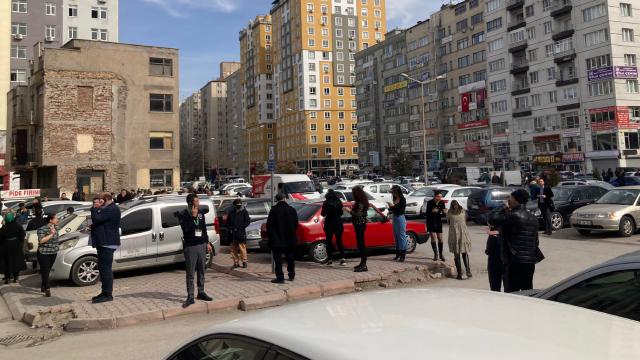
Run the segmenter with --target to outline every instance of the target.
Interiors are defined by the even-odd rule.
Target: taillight
[[[220,234],[220,225],[219,220],[217,217],[214,219],[214,223],[213,225],[215,229],[216,233]]]

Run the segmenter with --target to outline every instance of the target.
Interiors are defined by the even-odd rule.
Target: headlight
[[[79,240],[77,237],[76,239],[72,239],[64,242],[59,245],[59,251],[62,251],[70,249],[75,247]]]
[[[542,215],[541,210],[537,209],[536,211],[535,209],[534,216],[539,217]]]
[[[260,231],[260,230],[255,229],[257,230],[251,230],[247,232],[247,237],[255,237],[259,238],[261,236]]]
[[[412,207],[418,206],[418,203],[416,202],[412,202],[414,203],[410,203],[405,206]]]

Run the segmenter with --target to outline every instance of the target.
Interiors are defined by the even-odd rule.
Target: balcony
[[[561,87],[559,86],[564,86],[578,83],[579,82],[579,78],[577,76],[573,76],[569,77],[570,76],[566,76],[564,77],[560,77],[560,78],[556,80],[556,86]]]
[[[528,60],[524,59],[515,59],[511,65],[511,74],[517,74],[521,73],[526,72],[529,70],[529,64]]]
[[[558,64],[574,60],[576,58],[576,54],[575,49],[568,49],[554,54],[554,62]]]
[[[527,41],[526,39],[522,39],[524,40],[517,41],[510,43],[509,48],[509,52],[512,53],[518,52],[526,49],[528,45]]]
[[[552,38],[554,41],[558,41],[572,36],[575,32],[573,25],[569,22],[558,26],[558,28],[554,30],[552,34]]]
[[[508,0],[507,3],[507,10],[510,11],[518,9],[521,9],[524,5],[525,0]]]
[[[514,107],[513,113],[513,117],[522,117],[529,116],[532,114],[531,107],[527,105],[526,105],[515,108]]]
[[[571,0],[555,0],[552,4],[550,8],[551,14],[551,16],[555,18],[571,12],[572,10],[572,4]]]
[[[524,16],[520,15],[521,16],[517,16],[517,18],[509,22],[507,30],[509,32],[513,31],[526,26],[526,22]]]
[[[14,166],[35,166],[36,160],[36,154],[34,153],[17,153],[19,154],[14,154],[13,163]]]
[[[528,82],[529,81],[518,81],[513,84],[512,91],[512,95],[515,96],[525,94],[530,92],[530,86]]]

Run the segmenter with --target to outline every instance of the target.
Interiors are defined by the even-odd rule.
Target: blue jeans
[[[400,251],[406,251],[408,246],[407,242],[406,225],[407,225],[405,215],[393,215],[393,229],[394,239],[396,244],[396,248]]]
[[[113,274],[112,267],[114,254],[115,250],[107,247],[99,246],[95,249],[97,249],[98,264],[98,268],[101,280],[102,288],[102,292],[105,293],[111,294],[113,290]]]

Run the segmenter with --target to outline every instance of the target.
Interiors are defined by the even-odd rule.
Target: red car
[[[325,242],[325,235],[322,224],[323,218],[320,214],[321,212],[322,202],[299,202],[289,204],[296,209],[299,220],[299,226],[297,230],[298,243],[302,253],[306,253],[314,262],[325,263],[329,259]],[[368,212],[368,221],[365,237],[366,248],[396,248],[393,236],[392,220],[384,215],[372,205]],[[407,221],[408,248],[407,252],[412,253],[419,242],[425,242],[427,237],[425,222]],[[345,250],[350,251],[357,250],[357,246],[354,228],[351,222],[351,214],[345,211],[343,215],[344,228],[343,243]],[[265,222],[261,229],[262,240],[259,244],[263,250],[268,250],[267,228]],[[352,207],[353,202],[344,203],[344,207]]]

